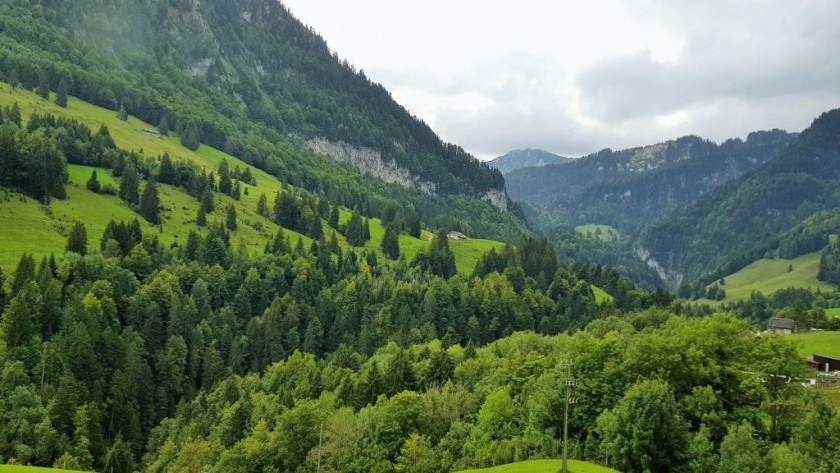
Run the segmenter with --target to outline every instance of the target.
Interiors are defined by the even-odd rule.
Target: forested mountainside
[[[778,156],[796,139],[797,135],[778,130],[750,133],[746,140],[732,139],[719,145],[695,136],[689,136],[651,146],[614,152],[608,149],[579,159],[564,165],[521,169],[506,175],[509,192],[515,200],[527,204],[530,216],[540,228],[550,230],[559,225],[574,226],[589,223],[607,224],[628,231],[633,231],[641,225],[652,222],[662,214],[756,168]]]
[[[738,269],[772,251],[787,246],[782,251],[791,254],[817,250],[827,242],[827,235],[840,229],[812,225],[819,232],[799,232],[795,227],[819,211],[840,207],[840,195],[837,190],[840,177],[840,109],[821,114],[800,136],[797,142],[778,157],[759,169],[726,184],[689,205],[676,209],[643,231],[639,244],[641,251],[662,267],[670,282],[706,280]],[[799,237],[803,241],[818,234],[816,249],[812,243],[792,244]]]
[[[507,174],[514,170],[526,167],[541,167],[553,164],[563,164],[572,160],[543,150],[535,149],[525,149],[523,150],[515,150],[494,159],[488,162],[489,166],[500,170],[503,174]]]
[[[508,203],[502,175],[453,145],[443,143],[428,126],[415,118],[393,100],[387,91],[338,57],[314,31],[299,23],[281,3],[270,0],[228,1],[153,0],[149,1],[4,1],[0,2],[0,75],[14,85],[65,91],[70,95],[188,135],[191,142],[206,144],[227,152],[298,187],[328,195],[332,201],[353,208],[364,202],[377,217],[391,204],[412,205],[428,225],[442,228],[458,221],[475,223],[475,205],[495,206],[500,210],[483,225],[473,225],[483,236],[516,240],[524,228],[504,214]],[[404,194],[359,175],[357,169],[409,189]],[[444,199],[454,208],[444,217],[435,210]]]

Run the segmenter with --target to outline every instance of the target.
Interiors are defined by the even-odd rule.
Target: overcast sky
[[[428,123],[444,139],[460,145],[483,160],[520,148],[540,148],[567,156],[579,156],[605,148],[622,149],[691,134],[719,141],[759,129],[780,128],[800,132],[820,113],[840,106],[840,1],[638,0],[569,1],[551,0],[426,0],[419,2],[385,0],[282,0],[301,21],[316,28],[334,51],[390,90],[397,101]]]

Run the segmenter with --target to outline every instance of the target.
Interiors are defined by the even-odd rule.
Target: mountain
[[[527,168],[514,171],[505,177],[509,193],[514,200],[531,204],[542,204],[578,198],[591,189],[615,185],[615,189],[604,189],[590,194],[589,199],[602,195],[604,200],[619,198],[629,191],[632,195],[631,185],[658,173],[664,184],[673,178],[674,184],[667,186],[663,185],[658,191],[666,195],[678,190],[672,185],[685,186],[696,182],[706,189],[738,175],[776,156],[795,139],[796,135],[777,130],[767,132],[758,132],[750,134],[745,142],[739,139],[729,140],[719,145],[696,136],[688,136],[648,146],[616,151],[608,149],[586,156],[564,165],[549,165],[539,169]],[[655,190],[657,177],[653,178],[645,187]]]
[[[651,223],[671,209],[693,201],[702,195],[780,155],[796,139],[798,135],[777,130],[750,133],[746,140],[730,139],[719,145],[696,137],[687,137],[653,146],[617,152],[605,151],[568,165],[567,172],[550,167],[543,169],[545,173],[556,177],[567,185],[556,189],[554,199],[542,204],[538,201],[527,201],[536,209],[540,226],[550,229],[558,224],[580,225],[593,222],[615,226],[631,232],[644,224]],[[544,175],[538,175],[529,170],[523,170],[507,178],[513,195],[518,197],[522,181],[516,180],[527,174],[527,180],[544,179]],[[527,189],[534,189],[538,185],[533,183]]]
[[[802,222],[821,211],[827,211],[840,206],[840,195],[837,191],[840,180],[840,109],[821,114],[799,137],[798,141],[779,156],[758,169],[723,185],[691,204],[675,209],[642,231],[637,248],[662,274],[671,283],[706,281],[731,273],[768,254],[780,254],[790,257],[817,250],[827,242],[826,235],[840,230],[840,221],[834,219],[830,228],[815,222],[815,232],[792,231]],[[812,232],[823,238],[822,244],[794,244],[796,240],[809,240]],[[800,246],[802,251],[789,249]],[[815,220],[826,220],[824,215]]]
[[[56,91],[62,83],[70,95],[115,111],[121,109],[151,124],[165,123],[175,131],[194,130],[199,142],[227,152],[293,185],[329,196],[335,202],[379,217],[390,207],[413,207],[430,226],[443,227],[465,222],[473,234],[514,240],[525,228],[507,213],[508,201],[501,173],[474,158],[457,146],[442,142],[431,129],[394,101],[388,91],[338,56],[315,31],[299,22],[281,3],[273,0],[154,0],[139,2],[124,0],[41,1],[35,8],[20,2],[0,2],[0,43],[4,52],[0,64],[0,76],[32,89],[39,86]],[[402,192],[361,175],[368,175],[406,189]],[[440,215],[443,207],[453,210],[447,215]]]
[[[489,161],[487,165],[500,170],[503,174],[507,174],[514,170],[526,167],[542,167],[548,165],[557,165],[564,164],[572,160],[571,159],[538,149],[526,149],[522,150],[515,150]]]

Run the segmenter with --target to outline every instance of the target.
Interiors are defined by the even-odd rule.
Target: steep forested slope
[[[786,236],[792,241],[797,235],[787,233],[817,211],[835,208],[840,204],[837,184],[840,177],[840,109],[822,114],[786,152],[760,169],[722,186],[693,204],[676,210],[658,221],[644,232],[639,245],[668,272],[672,281],[680,281],[683,277],[691,281],[707,273],[710,278],[724,268],[722,275],[730,273],[761,257],[768,251],[777,249]],[[813,252],[826,243],[825,235],[835,229],[826,228],[819,234],[816,248],[811,244],[804,244]]]
[[[776,157],[796,139],[796,134],[776,130],[751,133],[746,140],[732,139],[719,145],[693,136],[685,137],[651,146],[620,151],[605,150],[561,166],[548,166],[538,169],[528,168],[515,171],[506,176],[509,191],[515,200],[528,204],[538,225],[548,230],[558,225],[574,226],[587,223],[602,223],[633,231],[641,225],[651,222],[667,211],[688,202]]]
[[[508,206],[501,174],[480,163],[456,146],[442,143],[432,130],[393,101],[388,92],[332,53],[319,36],[296,20],[280,3],[268,0],[232,1],[107,1],[101,0],[24,2],[0,1],[0,76],[13,83],[56,91],[63,88],[71,95],[116,111],[121,109],[154,125],[165,121],[167,128],[188,133],[200,142],[225,151],[296,186],[327,194],[335,202],[350,207],[369,207],[377,217],[390,205],[412,205],[426,222],[442,228],[460,220],[482,235],[515,239],[523,228],[502,211],[482,210],[474,217],[477,206]],[[350,169],[354,167],[412,189],[401,194]],[[443,199],[453,211],[444,217],[438,211]],[[347,160],[341,165],[319,153]]]

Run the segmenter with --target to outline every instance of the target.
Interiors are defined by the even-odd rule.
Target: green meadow
[[[810,357],[816,354],[840,359],[840,331],[827,331],[823,332],[813,332],[795,333],[786,337],[798,343],[798,353],[804,358]]]
[[[144,232],[156,233],[164,245],[183,242],[190,230],[198,230],[195,220],[199,203],[180,188],[159,184],[163,223],[157,226],[149,225],[118,197],[89,192],[85,184],[95,168],[101,185],[110,184],[118,189],[118,184],[106,169],[69,165],[68,200],[53,200],[48,207],[35,200],[7,190],[0,190],[0,267],[7,271],[14,268],[22,253],[27,252],[38,258],[63,252],[67,234],[77,220],[83,221],[88,232],[89,248],[98,248],[101,236],[109,220],[130,221],[136,218],[141,222]],[[260,194],[267,194],[270,206],[275,194],[284,190],[278,179],[219,150],[203,145],[195,152],[183,147],[176,136],[160,137],[147,134],[142,130],[156,128],[132,116],[125,122],[118,119],[115,112],[70,97],[67,108],[62,108],[30,91],[12,89],[8,84],[0,83],[0,106],[10,106],[18,102],[25,122],[33,113],[49,113],[75,119],[95,130],[104,124],[121,149],[138,151],[151,158],[167,153],[175,160],[182,159],[214,172],[224,158],[231,167],[249,168],[258,185],[243,184],[241,199],[237,201],[225,195],[216,194],[216,210],[208,216],[208,221],[224,221],[226,208],[232,204],[237,210],[239,228],[232,233],[232,247],[254,253],[262,251],[266,241],[274,235],[279,227],[272,220],[255,213]],[[459,273],[470,274],[481,255],[493,248],[499,250],[505,245],[500,242],[476,239],[450,242]],[[403,234],[399,238],[402,257],[409,261],[428,247],[432,235],[424,231],[419,239]],[[385,230],[380,219],[370,219],[371,238],[364,247],[379,253]],[[300,238],[308,246],[312,239],[287,229],[283,230],[295,245]],[[345,238],[325,225],[327,238],[335,233],[341,245],[348,246]],[[350,216],[349,210],[342,210],[340,222],[345,222]]]
[[[833,286],[817,279],[819,268],[820,252],[815,252],[792,259],[761,259],[751,264],[739,271],[725,277],[725,283],[722,287],[726,292],[726,297],[723,302],[748,299],[753,292],[760,292],[766,295],[770,295],[782,289],[793,288],[799,288],[816,289],[826,291],[835,291]],[[703,302],[715,302],[702,299]]]
[[[608,225],[598,224],[588,224],[577,226],[575,229],[577,233],[583,234],[592,237],[597,237],[604,241],[610,241],[619,239],[621,237],[621,233],[616,229]]]
[[[561,467],[561,460],[532,460],[497,466],[491,468],[464,470],[459,473],[557,473]],[[568,465],[570,473],[617,473],[617,471],[606,467],[587,462],[575,460],[569,460]]]

